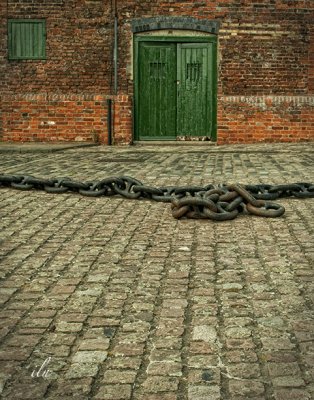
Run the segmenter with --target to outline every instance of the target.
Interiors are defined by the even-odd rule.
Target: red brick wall
[[[314,103],[314,98],[309,96],[267,96],[263,97],[251,96],[221,96],[218,100],[218,144],[239,143],[270,142],[288,142],[309,141],[314,139],[314,115],[313,111]]]
[[[314,140],[313,118],[314,64],[314,2],[310,0],[226,0],[186,1],[117,0],[119,28],[118,93],[114,107],[115,143],[128,143],[132,141],[132,110],[133,78],[131,21],[135,18],[158,16],[190,16],[200,19],[218,19],[222,22],[219,33],[218,110],[218,143],[263,141]],[[106,119],[106,98],[113,98],[113,0],[0,0],[0,96],[0,140],[77,140],[90,141],[96,138],[105,143],[108,129]],[[37,61],[7,61],[7,18],[46,18],[47,32],[47,60]]]
[[[64,141],[75,141],[108,143],[108,126],[107,121],[109,96],[98,95],[60,94],[43,94],[7,95],[2,96],[2,110],[3,132],[2,141],[20,141],[24,142],[35,141],[57,142]],[[132,125],[131,104],[129,96],[112,96],[113,105],[112,110],[112,142],[118,144],[130,142],[132,138]]]
[[[132,101],[130,96],[123,95],[117,96],[114,105],[114,144],[128,144],[132,142]]]

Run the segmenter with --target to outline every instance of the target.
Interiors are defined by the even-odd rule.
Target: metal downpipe
[[[117,95],[118,89],[118,23],[117,6],[117,2],[118,1],[114,0],[114,49],[113,53],[114,71],[114,95]]]

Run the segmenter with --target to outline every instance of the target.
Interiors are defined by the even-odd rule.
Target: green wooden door
[[[138,131],[139,129],[141,139],[173,139],[176,135],[176,45],[172,43],[141,43],[139,57],[139,110]]]
[[[215,116],[213,82],[214,53],[212,43],[205,42],[176,43],[165,41],[144,41],[139,43],[137,62],[136,107],[136,138],[140,140],[173,140],[178,136],[205,136],[214,138],[215,132]]]
[[[177,136],[210,136],[211,128],[211,122],[210,118],[211,112],[211,97],[209,81],[210,68],[209,57],[209,44],[195,43],[190,43],[186,44],[178,44],[177,69],[178,73],[177,90]]]

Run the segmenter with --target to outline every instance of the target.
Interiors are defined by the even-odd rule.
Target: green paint
[[[35,20],[15,19],[17,20],[10,19],[8,22],[8,56],[10,60],[37,59],[46,59],[46,31],[45,20]]]
[[[135,41],[134,63],[135,67],[135,140],[173,140],[178,136],[207,136],[216,141],[216,109],[217,97],[216,81],[217,75],[216,36],[196,37],[170,37],[136,36]]]

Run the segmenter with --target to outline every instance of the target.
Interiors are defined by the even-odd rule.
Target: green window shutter
[[[46,59],[46,27],[45,20],[8,20],[8,41],[9,59],[15,60],[22,59]]]

